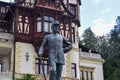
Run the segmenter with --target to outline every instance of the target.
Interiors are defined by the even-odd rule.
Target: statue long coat
[[[38,55],[42,55],[44,53],[44,49],[48,44],[49,50],[48,57],[50,61],[50,63],[53,62],[64,64],[65,64],[65,62],[64,53],[65,53],[72,49],[72,45],[71,44],[67,39],[60,35],[61,34],[55,33],[57,34],[50,34],[45,36],[41,46],[39,49],[39,51]],[[63,47],[63,43],[66,47],[64,49]]]

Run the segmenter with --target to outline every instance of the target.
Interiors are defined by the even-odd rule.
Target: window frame
[[[49,74],[49,70],[50,70],[49,63],[48,59],[42,59],[42,63],[41,63],[41,60],[39,58],[36,58],[36,60],[35,61],[38,60],[38,62],[37,61],[35,66],[37,66],[38,65],[38,69],[36,69],[36,67],[35,67],[35,72],[36,74],[43,74],[43,71],[41,71],[43,65],[44,66],[44,70],[47,70],[47,72],[45,73],[47,75]],[[45,66],[47,66],[47,69],[45,69]],[[47,61],[47,63],[44,63],[45,61]],[[38,70],[38,71],[36,71],[36,70]],[[37,73],[37,72],[39,72]]]
[[[0,72],[2,72],[2,60],[0,58],[0,63],[1,67],[0,68]]]
[[[94,71],[95,67],[92,67],[80,66],[80,73],[81,73],[83,74],[79,76],[84,80],[94,80],[94,76],[92,75],[94,75]]]
[[[72,32],[71,30],[72,36],[72,43],[75,43],[75,28],[72,28]]]
[[[44,19],[44,27],[43,31],[45,32],[52,32],[51,27],[51,23],[54,22],[50,19],[53,18],[54,21],[54,17],[45,15],[46,16],[42,16],[44,17],[43,21]],[[47,31],[45,29],[46,26],[45,25],[46,22],[48,25],[47,27]],[[44,18],[47,17],[47,19]]]
[[[36,17],[36,31],[37,33],[42,32],[42,18],[40,15]],[[41,24],[40,30],[41,29],[39,32],[38,29],[38,25],[39,21]],[[41,19],[37,19],[40,17]]]
[[[69,3],[69,8],[70,12],[76,16],[77,16],[77,12],[78,12],[77,8],[77,4],[75,4]]]
[[[72,73],[72,77],[75,78],[77,78],[77,72],[76,63],[73,63],[71,64],[72,68],[72,72],[73,70],[75,74]],[[76,76],[73,76],[74,75]]]

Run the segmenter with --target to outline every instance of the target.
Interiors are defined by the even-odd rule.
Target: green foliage
[[[107,48],[108,50],[108,55],[109,56],[105,57],[106,62],[104,64],[104,72],[105,80],[120,80],[120,59],[119,61],[120,57],[120,25],[115,25],[113,29],[112,29],[110,33],[110,37],[108,41],[109,47]]]
[[[27,74],[22,78],[16,80],[35,80],[37,79],[30,74]]]
[[[80,80],[83,80],[81,77]]]
[[[88,48],[95,51],[98,50],[96,48],[97,42],[97,38],[96,38],[94,33],[92,32],[91,28],[89,28],[85,30],[83,36],[83,40],[79,41],[82,42],[83,42],[84,45]]]

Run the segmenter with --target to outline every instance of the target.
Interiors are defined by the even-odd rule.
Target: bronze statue
[[[56,19],[52,24],[51,26],[52,32],[51,34],[45,36],[41,46],[39,49],[39,51],[38,56],[41,57],[44,52],[44,48],[48,45],[49,45],[49,51],[48,56],[50,63],[50,76],[49,80],[60,80],[61,78],[61,77],[63,66],[65,63],[64,53],[65,53],[71,50],[72,49],[72,45],[66,38],[59,34],[58,29],[59,31],[59,23]],[[67,47],[63,48],[63,45]]]

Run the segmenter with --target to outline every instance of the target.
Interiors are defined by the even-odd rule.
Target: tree
[[[107,58],[110,54],[110,52],[109,51],[111,47],[108,42],[109,40],[109,35],[104,36],[103,34],[103,36],[99,36],[98,39],[97,43],[98,41],[97,45],[97,49],[98,53],[100,53],[103,59],[106,60]]]
[[[120,75],[119,77],[120,73],[120,59],[119,61],[120,57],[120,16],[118,16],[116,20],[117,25],[115,25],[113,29],[112,29],[110,33],[110,37],[109,41],[110,49],[109,48],[110,55],[106,58],[106,62],[104,64],[104,72],[105,80],[120,80]]]
[[[94,33],[92,31],[90,27],[86,29],[83,34],[83,40],[82,41],[85,46],[90,49],[94,51],[98,50],[96,49],[97,43],[97,38],[96,38]]]

